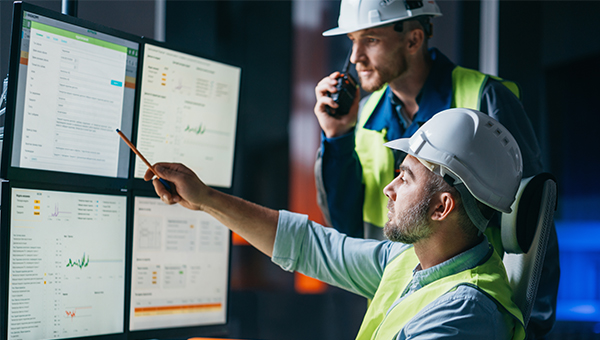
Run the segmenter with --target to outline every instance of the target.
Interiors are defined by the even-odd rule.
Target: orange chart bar
[[[214,311],[222,309],[222,303],[213,303],[211,304],[202,304],[182,305],[164,306],[142,307],[135,308],[134,312],[136,317],[139,316],[153,316],[160,315],[177,314],[198,313],[203,312]]]
[[[135,89],[136,79],[136,78],[130,76],[126,76],[125,79],[125,87],[128,88]]]
[[[28,54],[30,54],[26,51],[21,51],[20,62],[20,64],[24,65],[28,65]]]

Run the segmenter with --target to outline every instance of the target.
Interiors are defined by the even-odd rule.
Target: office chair
[[[509,283],[513,290],[513,299],[523,314],[524,326],[527,327],[537,292],[549,234],[557,204],[557,189],[556,180],[550,173],[544,173],[522,180],[515,201],[512,206],[512,214],[502,214],[501,225],[502,244],[506,253],[503,260],[509,279]]]

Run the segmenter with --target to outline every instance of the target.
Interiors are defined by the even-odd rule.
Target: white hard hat
[[[443,176],[448,175],[454,181],[453,185],[464,184],[470,194],[477,200],[494,209],[502,212],[509,213],[522,177],[522,156],[517,142],[504,126],[487,115],[475,110],[462,108],[455,108],[442,111],[435,115],[418,129],[411,138],[398,139],[385,144],[385,146],[403,151],[419,159],[433,171]]]
[[[432,0],[419,1],[397,0],[341,0],[340,13],[338,21],[338,27],[323,32],[323,36],[330,36],[344,34],[364,29],[380,26],[407,19],[422,16],[440,16],[442,15],[437,4]]]

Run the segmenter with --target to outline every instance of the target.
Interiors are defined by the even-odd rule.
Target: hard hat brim
[[[404,152],[409,153],[410,144],[409,143],[410,138],[400,138],[402,139],[398,139],[385,143],[384,146],[385,146],[392,149],[404,151]]]
[[[326,31],[321,34],[324,36],[332,36],[341,35],[349,33],[355,32],[366,29],[384,26],[400,21],[402,21],[402,19],[398,20],[399,19],[393,19],[383,22],[379,22],[374,24],[370,24],[352,28],[347,28],[337,27]]]
[[[348,28],[336,27],[323,32],[322,35],[325,36],[333,36],[345,34],[362,30],[366,29],[379,27],[384,26],[401,21],[412,20],[418,17],[425,16],[438,17],[443,15],[440,13],[432,12],[430,13],[428,12],[417,15],[413,17],[398,18],[394,18],[389,20],[361,25],[356,27]]]

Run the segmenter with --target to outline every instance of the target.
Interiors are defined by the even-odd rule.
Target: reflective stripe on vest
[[[445,294],[454,290],[461,285],[468,285],[481,291],[497,304],[500,311],[514,320],[514,327],[512,339],[525,339],[522,313],[511,299],[512,294],[504,268],[500,259],[496,252],[483,264],[472,269],[439,279],[405,297],[403,301],[395,306],[390,311],[391,306],[400,298],[404,288],[408,286],[412,279],[413,270],[419,262],[413,248],[410,248],[395,259],[386,267],[378,289],[366,314],[356,339],[361,340],[392,340],[402,330],[407,323],[429,304]]]
[[[365,191],[363,209],[363,218],[365,222],[381,227],[387,222],[387,199],[383,192],[383,188],[394,179],[394,157],[391,150],[380,146],[386,142],[387,130],[377,131],[363,128],[387,89],[386,85],[380,90],[372,93],[363,108],[356,133],[356,149],[362,168]],[[478,71],[456,66],[452,73],[453,94],[452,107],[461,107],[479,110],[481,94],[489,76]],[[508,88],[519,98],[519,87],[513,82],[507,81],[494,77]]]

